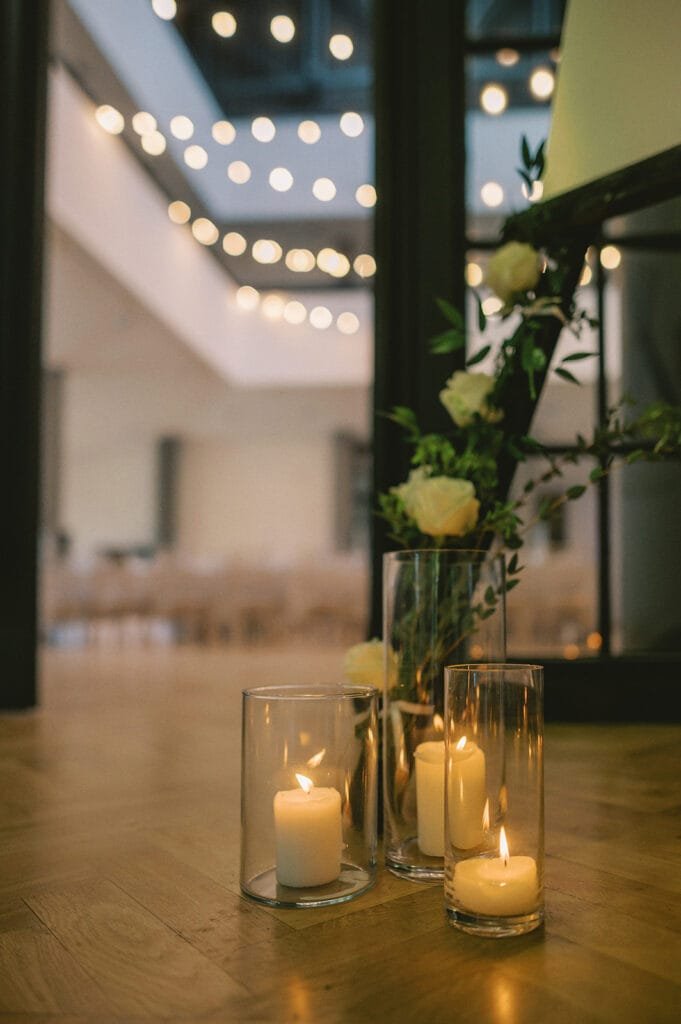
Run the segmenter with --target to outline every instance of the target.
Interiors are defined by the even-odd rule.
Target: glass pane
[[[491,40],[502,37],[514,37],[523,38],[540,36],[559,35],[565,7],[565,0],[513,0],[509,2],[489,2],[489,0],[467,0],[467,34],[470,39],[481,40]]]
[[[49,131],[50,160],[46,394],[49,419],[45,474],[43,633],[55,643],[176,641],[270,643],[292,638],[341,646],[365,638],[367,597],[370,407],[373,357],[373,143],[371,3],[300,0],[281,4],[229,3],[128,4],[123,19],[116,4],[74,0],[62,8],[53,43]]]
[[[627,406],[626,415],[633,418],[651,402],[662,401],[678,406],[681,401],[681,350],[678,325],[681,320],[681,297],[678,286],[680,270],[681,201],[675,200],[606,225],[606,234],[617,242],[602,254],[615,266],[609,273],[612,303],[616,308],[620,330],[611,343],[617,350],[619,375],[612,382],[617,394],[629,396],[639,404]],[[622,466],[612,474],[613,508],[611,538],[613,551],[615,648],[624,653],[681,651],[681,606],[679,587],[681,576],[681,522],[678,511],[681,494],[681,473],[677,463]]]
[[[536,487],[520,515],[527,529],[524,546],[519,553],[519,561],[524,566],[520,583],[508,596],[508,656],[559,657],[571,659],[598,654],[601,644],[597,629],[596,584],[597,580],[597,514],[595,489],[591,488],[578,500],[564,503],[556,516],[549,523],[538,519],[540,505],[543,500],[561,496],[567,487],[585,483],[590,467],[567,466],[562,477]],[[546,461],[533,459],[520,466],[513,485],[513,495],[520,498],[525,483],[540,476],[546,470]]]
[[[546,49],[520,54],[510,66],[501,55],[469,58],[466,65],[467,87],[466,148],[467,171],[467,233],[472,241],[495,242],[504,219],[513,212],[523,209],[528,203],[527,191],[519,174],[521,140],[525,135],[533,152],[548,137],[550,118],[549,100],[554,87],[555,61]]]

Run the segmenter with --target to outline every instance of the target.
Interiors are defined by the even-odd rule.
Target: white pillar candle
[[[324,885],[338,878],[340,874],[342,842],[341,801],[340,793],[334,788],[314,787],[312,781],[301,775],[296,775],[301,788],[275,793],[274,806],[277,881],[281,884],[296,888]]]
[[[500,857],[492,858],[479,857],[461,861],[456,865],[453,883],[453,893],[456,903],[464,910],[487,916],[513,916],[533,912],[537,907],[539,894],[536,861],[530,856],[510,856],[506,845],[505,850]],[[505,835],[502,827],[500,847],[504,850]]]
[[[419,848],[426,856],[444,857],[444,816],[445,746],[444,741],[428,741],[417,746],[415,750],[417,809],[417,839]]]
[[[453,846],[459,849],[471,849],[481,844],[484,836],[483,827],[483,816],[486,799],[486,766],[484,753],[475,742],[469,741],[464,735],[454,747],[450,745],[449,760],[449,773],[447,781],[447,796],[449,820],[449,838]]]

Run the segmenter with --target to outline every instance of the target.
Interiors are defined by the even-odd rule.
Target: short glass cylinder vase
[[[384,555],[383,602],[383,627],[385,662],[383,737],[384,840],[386,865],[393,874],[414,880],[433,881],[444,878],[444,777],[445,773],[444,666],[455,661],[505,661],[505,564],[502,556],[491,557],[483,550],[422,549],[392,552]]]
[[[377,766],[377,691],[371,686],[315,687],[291,686],[266,686],[243,691],[241,803],[241,889],[248,897],[276,907],[315,907],[347,901],[374,885],[376,869]]]
[[[502,937],[519,935],[537,928],[543,922],[544,816],[543,747],[543,668],[535,665],[509,664],[466,664],[446,668],[445,899],[448,920],[461,930],[483,936]]]

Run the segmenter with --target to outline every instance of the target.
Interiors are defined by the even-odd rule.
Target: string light
[[[307,317],[307,309],[302,303],[296,300],[287,302],[283,311],[283,317],[289,324],[298,325],[304,322]]]
[[[325,177],[315,179],[312,188],[313,195],[319,200],[325,202],[333,200],[336,195],[336,187],[332,180]]]
[[[355,272],[359,277],[364,278],[370,277],[374,275],[376,271],[376,263],[374,257],[368,254],[359,254],[353,262],[353,268]]]
[[[531,191],[527,186],[526,182],[522,182],[521,187],[522,196],[531,202],[537,202],[543,197],[543,182],[539,180],[535,180],[532,184]]]
[[[283,315],[286,303],[284,299],[279,295],[272,293],[264,298],[261,303],[261,310],[263,314],[267,319],[274,320],[280,319]]]
[[[470,288],[475,288],[482,284],[483,278],[483,273],[482,269],[478,263],[472,261],[467,263],[465,273],[466,282]]]
[[[175,115],[170,122],[170,130],[172,135],[179,140],[185,141],[191,138],[194,132],[194,125],[189,117],[182,115]]]
[[[203,147],[196,145],[192,145],[185,148],[183,156],[185,162],[191,169],[200,170],[204,168],[208,161],[208,155],[206,151]]]
[[[262,264],[273,264],[279,261],[282,256],[282,248],[276,241],[269,239],[258,239],[253,245],[251,249],[252,256],[255,261]]]
[[[231,181],[237,184],[244,184],[248,182],[251,176],[251,171],[249,165],[243,161],[238,160],[230,163],[227,169],[227,174]]]
[[[202,244],[208,246],[213,245],[217,240],[219,236],[219,232],[215,224],[207,218],[197,218],[192,224],[191,228],[194,238]]]
[[[483,313],[487,316],[492,316],[500,312],[503,307],[503,303],[501,299],[496,296],[488,296],[481,304]]]
[[[505,88],[495,83],[490,83],[483,88],[480,95],[480,101],[482,109],[487,113],[491,115],[499,115],[505,110],[508,104],[508,95]]]
[[[95,118],[100,127],[110,134],[117,135],[123,131],[125,123],[123,116],[117,109],[110,105],[106,104],[97,108],[95,112]]]
[[[241,287],[237,290],[236,297],[237,304],[243,309],[250,311],[256,309],[260,301],[260,294],[255,288],[247,285]]]
[[[364,121],[360,114],[353,112],[345,112],[340,119],[340,127],[342,132],[347,136],[353,138],[360,136],[364,129]]]
[[[354,45],[350,37],[344,34],[334,34],[329,41],[329,49],[332,55],[338,60],[344,61],[350,58],[354,50]]]
[[[305,120],[299,123],[297,133],[300,140],[307,144],[313,144],[319,141],[321,134],[321,129],[317,122],[310,120]]]
[[[333,316],[330,310],[324,306],[316,306],[310,311],[309,318],[311,325],[318,329],[323,330],[328,328],[333,321]]]
[[[222,246],[224,251],[227,255],[236,256],[242,255],[246,251],[247,245],[246,239],[238,232],[233,231],[228,233],[223,237]]]
[[[289,17],[285,15],[279,15],[272,18],[270,25],[270,30],[273,37],[279,42],[284,44],[289,42],[294,38],[296,29],[293,20]]]
[[[339,331],[346,335],[356,334],[359,329],[360,323],[358,318],[353,312],[343,312],[338,317],[336,321],[336,325]]]
[[[138,111],[133,117],[131,122],[133,129],[138,135],[143,136],[156,130],[157,126],[157,122],[155,117],[149,113],[144,111]]]
[[[618,248],[613,245],[607,245],[601,250],[600,257],[601,264],[605,269],[612,270],[616,269],[621,264],[621,254]]]
[[[185,224],[191,219],[191,208],[186,202],[177,200],[170,203],[168,207],[168,215],[170,220],[176,224]]]
[[[214,123],[212,127],[211,132],[214,141],[221,145],[230,145],[234,140],[236,136],[236,131],[233,125],[229,121],[223,120]]]
[[[272,188],[279,192],[286,192],[292,187],[294,179],[291,173],[287,168],[281,167],[273,168],[269,175],[269,183]]]
[[[519,62],[520,56],[519,52],[512,48],[502,48],[496,52],[496,57],[497,63],[504,67],[511,67],[515,65]]]
[[[293,272],[299,273],[311,271],[315,266],[315,258],[312,252],[306,249],[291,249],[286,253],[285,262],[287,268]]]
[[[140,140],[142,148],[150,155],[155,156],[161,155],[166,150],[166,139],[159,131],[155,130],[143,135]]]
[[[163,20],[172,20],[175,16],[177,12],[177,7],[176,0],[152,0],[152,9],[157,16]]]
[[[359,205],[365,208],[372,208],[376,203],[376,191],[373,185],[368,184],[364,184],[359,186],[355,193],[355,198]]]
[[[555,82],[554,74],[550,69],[543,67],[539,67],[534,70],[531,75],[529,84],[531,92],[537,99],[544,100],[548,99],[553,93]]]
[[[578,284],[581,286],[586,286],[591,282],[592,278],[592,271],[588,264],[585,264],[582,271]]]
[[[237,22],[235,17],[230,12],[220,11],[213,14],[211,21],[212,28],[216,33],[223,38],[231,38],[237,32]]]
[[[253,120],[251,127],[251,131],[254,138],[258,141],[265,143],[272,141],[276,133],[276,128],[272,120],[267,117],[258,117]]]
[[[502,186],[496,182],[492,181],[484,184],[480,191],[480,195],[484,204],[489,207],[498,207],[503,203],[504,197],[504,192]]]

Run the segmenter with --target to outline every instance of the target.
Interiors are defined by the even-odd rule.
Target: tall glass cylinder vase
[[[503,556],[493,557],[481,550],[423,549],[388,553],[384,557],[383,610],[384,644],[386,657],[383,733],[385,865],[395,874],[417,880],[430,881],[444,878],[444,783],[445,777],[444,666],[454,662],[503,661],[505,657],[505,566]]]
[[[498,937],[518,935],[538,927],[543,919],[543,858],[544,854],[543,787],[543,667],[518,664],[450,665],[446,670],[446,761],[445,900],[450,923],[473,934]]]
[[[374,882],[376,870],[377,754],[377,691],[371,686],[305,687],[307,686],[261,686],[243,692],[242,777],[241,889],[248,897],[276,907],[316,907],[346,901],[369,889]]]

